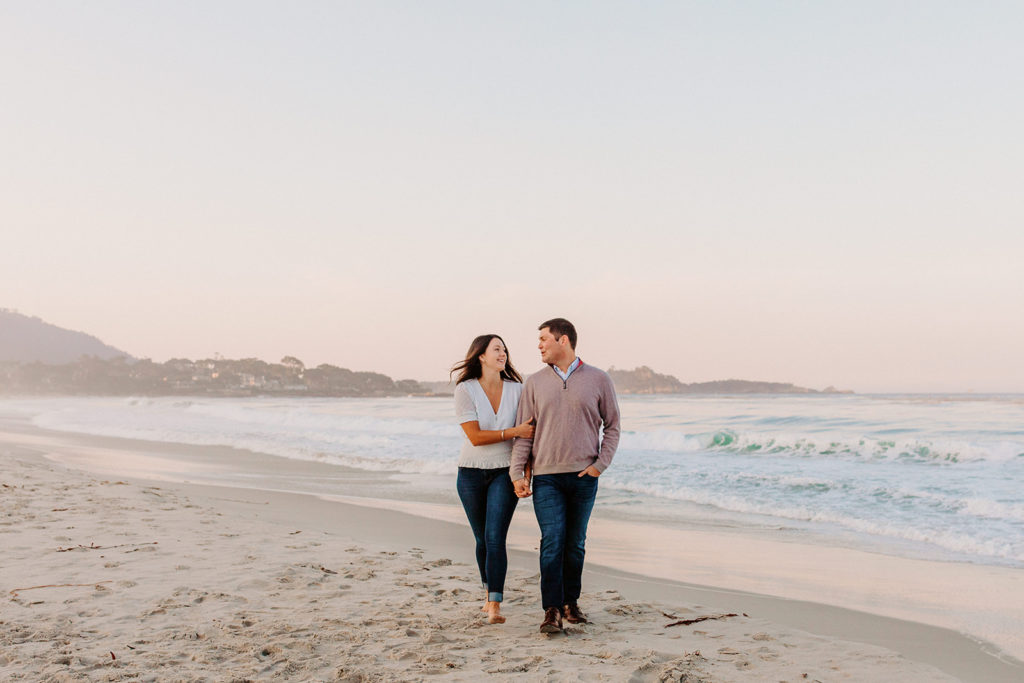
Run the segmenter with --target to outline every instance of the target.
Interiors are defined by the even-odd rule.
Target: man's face
[[[551,332],[549,328],[545,327],[540,330],[538,349],[540,350],[542,362],[546,364],[554,364],[560,359],[563,351],[563,347]]]

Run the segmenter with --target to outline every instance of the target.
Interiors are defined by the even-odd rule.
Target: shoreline
[[[881,645],[940,668],[965,680],[1019,680],[1024,666],[989,643],[947,629],[811,601],[766,595],[729,585],[721,587],[634,572],[604,566],[601,555],[611,541],[593,532],[616,523],[603,518],[592,529],[585,588],[619,587],[632,598],[711,605],[722,610],[743,612],[824,636]],[[415,544],[431,538],[428,547],[443,546],[447,553],[471,562],[471,545],[464,522],[452,520],[423,504],[402,504],[392,501],[340,500],[336,497],[194,483],[174,483],[170,487],[241,515],[254,504],[266,505],[277,523],[288,521],[309,523],[309,509],[328,519],[362,520],[354,526],[336,525],[329,532],[365,536],[368,529],[383,529],[392,535],[389,545]],[[239,457],[237,449],[169,444],[50,432],[32,428],[6,435],[5,442],[21,441],[20,448],[53,456],[53,440],[69,442],[56,451],[76,453],[85,460],[63,466],[78,467],[102,454],[121,451],[129,459],[140,450],[148,452],[147,458],[186,454],[216,463],[219,456]],[[536,571],[536,554],[510,534],[510,566],[522,571]],[[536,543],[537,535],[532,515],[521,512],[516,518]],[[157,477],[119,476],[145,484],[169,484],[158,472]],[[380,473],[358,473],[354,476],[372,480],[383,478]],[[171,456],[164,465],[182,465],[180,460]],[[383,541],[382,533],[372,533],[374,540]],[[528,602],[538,599],[531,594],[522,597]],[[299,518],[290,517],[290,511],[298,511]],[[317,463],[305,463],[309,468],[317,469]],[[304,464],[291,460],[289,466]]]
[[[480,609],[483,596],[475,566],[462,560],[466,530],[425,518],[289,494],[193,485],[152,486],[143,481],[98,479],[42,458],[38,451],[0,444],[0,536],[5,542],[0,639],[0,677],[14,681],[131,680],[152,681],[331,680],[352,682],[426,680],[579,680],[686,681],[690,683],[761,680],[859,680],[948,681],[952,676],[883,648],[815,636],[753,616],[723,613],[698,605],[667,602],[660,586],[658,603],[642,602],[617,590],[587,590],[590,624],[569,625],[563,634],[550,636],[537,632],[537,574],[512,566],[506,584],[505,625],[489,626]],[[665,623],[683,617],[699,620],[692,628]],[[994,680],[979,663],[977,680]]]
[[[1024,663],[1017,661],[990,643],[953,630],[902,619],[810,601],[785,598],[708,585],[702,585],[626,571],[588,560],[584,573],[584,598],[608,590],[616,590],[631,600],[688,605],[717,612],[746,614],[824,637],[873,645],[896,651],[907,658],[933,666],[962,680],[994,681],[1018,681],[1024,674]],[[458,556],[463,562],[472,563],[472,541],[468,525],[408,512],[406,506],[368,505],[299,493],[223,487],[219,493],[233,496],[239,513],[252,504],[268,505],[274,521],[302,522],[308,513],[308,507],[300,501],[311,497],[323,502],[324,516],[335,506],[344,506],[344,517],[354,521],[344,529],[351,533],[377,522],[382,515],[391,518],[391,523],[383,524],[388,533],[376,538],[389,547],[423,543],[423,538],[431,537],[430,547],[444,547],[444,554]],[[537,573],[537,552],[509,546],[509,568]],[[194,497],[215,497],[218,487],[202,484],[177,484]],[[524,601],[538,605],[525,616],[532,626],[531,616],[540,623],[539,588],[532,586]],[[292,516],[288,510],[303,510]],[[983,660],[995,666],[983,666]]]

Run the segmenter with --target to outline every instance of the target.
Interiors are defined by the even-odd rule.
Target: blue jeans
[[[488,600],[502,602],[503,590],[507,569],[506,537],[518,499],[511,481],[508,468],[486,469],[459,467],[457,482],[457,491],[466,513],[476,541],[476,557],[482,581],[488,592]]]
[[[535,513],[541,530],[540,562],[542,601],[544,609],[577,603],[580,595],[585,551],[586,530],[598,489],[598,478],[587,475],[579,477],[577,472],[535,475],[532,482]]]

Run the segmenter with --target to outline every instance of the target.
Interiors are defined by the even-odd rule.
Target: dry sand
[[[594,623],[568,628],[565,635],[541,635],[537,577],[518,557],[506,587],[506,625],[487,625],[479,610],[484,594],[471,561],[469,530],[422,517],[294,495],[95,477],[50,461],[31,448],[0,443],[0,678],[7,680],[423,680],[440,677],[445,680],[830,681],[930,681],[957,680],[935,668],[881,647],[814,635],[752,615],[723,618],[721,606],[674,602],[665,586],[622,575],[586,578],[584,605]],[[694,625],[667,626],[674,621],[711,616]],[[986,668],[985,680],[1009,670]]]

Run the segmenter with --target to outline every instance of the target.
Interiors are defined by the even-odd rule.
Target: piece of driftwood
[[[59,587],[97,587],[103,584],[113,582],[110,580],[106,580],[95,583],[77,584],[53,584],[43,585],[21,588],[17,588],[10,591],[10,595],[13,597],[17,597],[18,593],[23,591],[46,588]]]
[[[740,616],[736,613],[727,613],[729,614],[724,614],[705,616],[689,619],[680,620],[666,625],[665,628],[681,625],[689,625],[709,620],[716,620]]]
[[[122,544],[110,546],[99,546],[92,543],[88,546],[79,545],[65,548],[61,547],[58,547],[57,552],[67,552],[77,550],[102,550],[126,547],[138,547],[150,545],[157,545],[159,542],[145,542],[147,543],[129,544]]]

